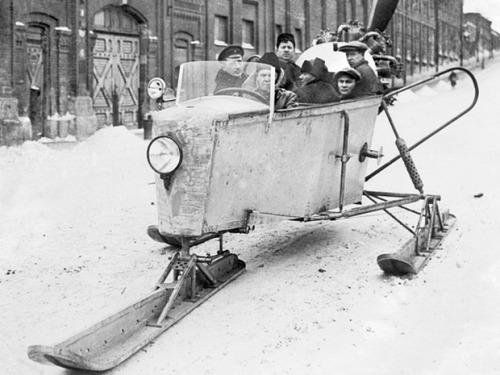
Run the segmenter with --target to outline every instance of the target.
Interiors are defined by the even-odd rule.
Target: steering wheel
[[[262,103],[267,104],[269,103],[269,100],[265,98],[265,97],[258,93],[244,88],[236,87],[228,87],[230,88],[225,88],[217,90],[214,94],[215,95],[231,95],[235,93],[244,94],[246,94],[255,98],[262,102]]]

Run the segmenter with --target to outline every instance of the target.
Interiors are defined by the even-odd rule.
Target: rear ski
[[[427,212],[425,218],[426,224],[417,230],[413,237],[406,242],[398,252],[382,254],[377,257],[377,262],[379,266],[386,274],[398,276],[402,276],[406,275],[410,277],[419,273],[433,256],[441,243],[454,227],[456,220],[455,216],[447,212],[440,214],[436,204],[436,212]]]

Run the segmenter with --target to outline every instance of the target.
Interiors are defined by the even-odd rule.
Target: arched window
[[[97,12],[94,16],[94,28],[97,30],[111,32],[118,32],[123,33],[138,34],[139,30],[137,20],[133,16],[126,12],[122,8],[115,6],[108,6]]]
[[[174,36],[174,56],[175,61],[174,62],[174,66],[180,65],[185,62],[193,60],[193,54],[195,46],[191,42],[193,41],[193,37],[191,34],[184,32],[177,32]]]

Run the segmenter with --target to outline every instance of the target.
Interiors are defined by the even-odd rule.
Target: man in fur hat
[[[293,35],[288,33],[283,33],[277,36],[276,51],[276,55],[278,56],[281,68],[283,69],[285,74],[283,86],[282,87],[287,90],[294,90],[296,87],[296,82],[298,81],[300,74],[300,67],[295,64],[295,39]]]
[[[364,54],[368,47],[363,43],[358,41],[354,41],[341,46],[340,46],[338,50],[345,53],[350,66],[358,71],[361,77],[361,78],[357,83],[354,92],[354,96],[358,97],[376,95],[382,93],[382,89],[375,73],[364,58]]]
[[[248,77],[243,71],[243,67],[242,66],[244,51],[242,47],[237,45],[231,45],[222,50],[218,57],[218,61],[221,61],[222,67],[217,74],[215,79],[216,83],[215,93],[221,89],[233,87],[241,87],[242,85]]]
[[[294,91],[297,95],[297,99],[299,103],[326,103],[333,102],[338,100],[338,96],[333,86],[328,81],[328,71],[325,64],[325,61],[317,57],[314,61],[305,60],[302,66],[300,78],[300,87]]]

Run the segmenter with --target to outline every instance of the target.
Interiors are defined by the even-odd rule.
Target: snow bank
[[[434,88],[436,91],[440,92],[444,92],[451,91],[452,89],[452,87],[448,80],[440,80]]]
[[[124,206],[132,204],[134,193],[142,190],[148,181],[153,181],[152,173],[147,167],[145,155],[146,143],[123,127],[111,127],[100,130],[86,140],[72,147],[57,150],[39,142],[26,142],[16,147],[0,147],[0,205],[4,211],[0,219],[0,233],[19,232],[19,228],[24,227],[31,234],[41,233],[54,223],[67,222],[83,223],[93,210],[111,205]],[[20,241],[19,237],[11,236],[11,248],[5,247],[0,257],[15,249]],[[88,199],[93,196],[98,199]]]
[[[397,95],[396,98],[400,103],[409,103],[418,100],[418,95],[417,95],[411,90],[406,90],[408,91],[404,91]]]
[[[113,151],[121,152],[125,149],[131,148],[136,150],[143,147],[144,142],[138,137],[133,134],[123,126],[118,126],[116,127],[106,127],[99,130],[85,141],[79,144],[78,148],[84,148],[88,147],[96,150],[100,150],[106,152]]]
[[[415,92],[418,96],[425,97],[432,97],[437,95],[437,91],[432,88],[426,85],[427,86],[424,86],[420,89],[416,90]]]

